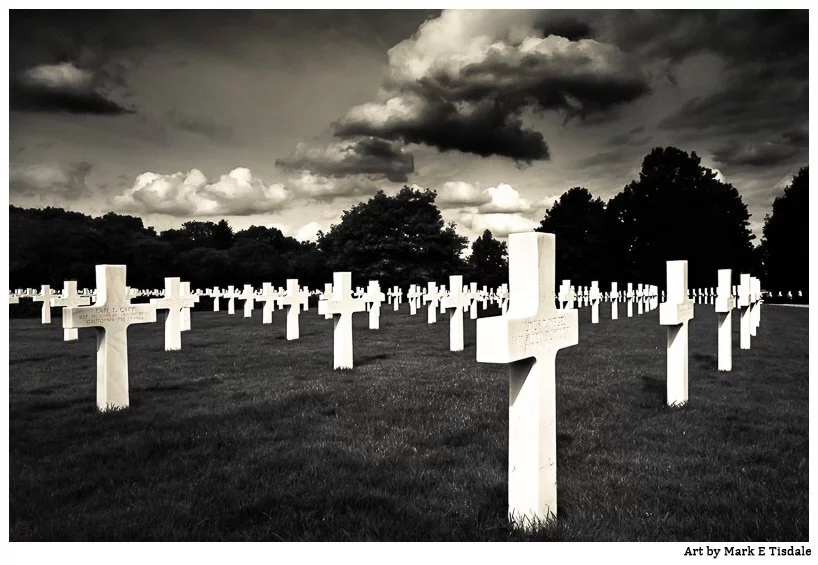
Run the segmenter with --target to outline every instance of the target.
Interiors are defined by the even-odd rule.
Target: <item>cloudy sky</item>
[[[497,237],[535,227],[555,198],[577,184],[607,201],[637,175],[643,156],[653,147],[672,145],[698,154],[739,190],[751,213],[752,228],[758,236],[773,199],[808,158],[808,11],[443,11],[27,11],[10,12],[10,203],[27,207],[57,206],[96,215],[111,211],[139,216],[161,231],[186,221],[227,219],[236,230],[252,225],[276,226],[289,235],[307,240],[339,219],[341,212],[380,189],[392,194],[405,184],[437,189],[442,214],[470,238],[489,227]]]

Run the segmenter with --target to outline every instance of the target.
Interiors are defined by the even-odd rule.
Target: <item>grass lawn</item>
[[[808,539],[808,309],[762,305],[761,325],[749,351],[738,350],[738,314],[734,312],[733,372],[716,371],[716,317],[712,306],[698,305],[690,328],[689,405],[676,410],[665,406],[665,328],[658,325],[658,309],[643,316],[610,321],[610,305],[601,305],[601,324],[591,325],[589,308],[580,310],[580,343],[557,355],[558,521],[530,535],[507,530],[508,383],[506,366],[475,362],[475,322],[466,319],[465,352],[448,352],[448,318],[427,326],[425,307],[412,317],[405,303],[397,314],[384,304],[380,330],[368,331],[366,313],[354,316],[355,369],[332,371],[332,322],[318,316],[314,304],[301,317],[301,340],[286,341],[284,312],[276,311],[272,325],[262,325],[258,307],[252,320],[223,312],[196,311],[180,352],[164,352],[162,323],[132,326],[129,332],[130,409],[102,415],[95,410],[95,330],[81,329],[79,342],[64,343],[57,309],[51,326],[42,326],[38,319],[10,319],[10,540],[381,540],[800,541]]]

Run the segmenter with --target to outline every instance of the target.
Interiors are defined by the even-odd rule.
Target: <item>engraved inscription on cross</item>
[[[570,308],[560,309],[555,308],[554,284],[555,278],[555,235],[540,233],[521,233],[508,235],[510,292],[515,296],[506,315],[477,320],[476,360],[480,362],[508,364],[509,380],[509,518],[515,527],[526,529],[539,522],[555,518],[557,513],[555,357],[559,349],[578,344],[578,310]]]
[[[60,297],[51,299],[51,307],[73,307],[86,306],[90,304],[90,296],[82,296],[77,293],[77,281],[64,281],[62,293]],[[74,341],[78,339],[78,330],[75,328],[71,329],[64,329],[64,341]]]
[[[97,327],[97,405],[100,412],[112,409],[126,408],[129,404],[128,381],[128,357],[127,328],[132,324],[151,323],[156,321],[156,307],[151,304],[132,305],[126,294],[126,265],[96,265],[96,273],[97,299],[94,305],[74,308],[68,307],[63,310],[63,327],[67,329],[76,328]]]

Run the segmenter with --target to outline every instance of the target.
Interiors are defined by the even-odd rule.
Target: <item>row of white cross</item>
[[[509,235],[509,286],[498,290],[496,297],[514,297],[502,315],[477,320],[476,361],[509,365],[509,516],[515,526],[522,527],[557,516],[556,457],[555,355],[561,349],[578,343],[578,310],[568,307],[558,308],[554,290],[554,236],[550,234],[528,233]],[[101,410],[128,406],[127,331],[129,324],[155,322],[158,307],[170,311],[189,309],[196,300],[177,278],[166,279],[165,295],[149,304],[133,305],[125,281],[125,265],[97,265],[97,301],[92,307],[80,304],[64,305],[63,326],[66,330],[87,327],[98,327],[97,403]],[[668,326],[667,369],[667,401],[670,406],[687,404],[687,326],[694,314],[693,302],[687,295],[687,261],[668,261],[667,266],[667,300],[660,305],[660,324]],[[352,294],[350,272],[334,273],[332,286],[328,284],[320,297],[318,313],[334,320],[335,368],[352,368],[352,313],[363,312],[370,302],[370,327],[386,297],[374,280],[367,289]],[[463,311],[477,302],[463,286],[461,276],[450,276],[448,294],[430,283],[423,300],[429,303],[429,324],[438,308],[449,311],[451,351],[463,350]],[[741,348],[746,349],[759,321],[760,281],[742,273],[737,291],[741,317]],[[723,351],[730,357],[730,314],[735,302],[730,289],[731,271],[721,270],[715,310],[719,313],[719,370],[730,370],[729,363],[722,364]],[[288,292],[282,295],[265,286],[260,296],[265,298],[265,308],[276,300],[289,308],[288,318],[305,306],[308,294],[294,279],[288,281]],[[655,286],[642,291],[648,308],[654,308],[659,297]],[[242,293],[251,311],[256,295],[248,285]],[[418,308],[420,291],[416,288],[407,295]],[[613,285],[612,317],[619,293]],[[592,306],[598,306],[598,291],[593,293]],[[625,296],[639,294],[631,286]],[[166,319],[166,345],[168,338],[168,323]],[[399,301],[398,291],[392,297]]]

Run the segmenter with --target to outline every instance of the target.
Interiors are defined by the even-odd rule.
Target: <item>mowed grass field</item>
[[[398,314],[384,305],[380,330],[367,330],[367,313],[354,315],[355,369],[333,372],[332,322],[318,316],[314,304],[301,317],[301,339],[286,341],[284,311],[276,311],[272,325],[262,325],[260,308],[250,320],[223,312],[195,311],[180,352],[164,352],[162,323],[132,326],[129,332],[130,409],[101,415],[95,408],[95,330],[81,329],[79,342],[63,342],[58,310],[50,327],[36,319],[10,320],[10,540],[366,540],[799,541],[808,539],[808,309],[763,305],[760,327],[749,351],[738,350],[738,315],[735,311],[733,372],[716,371],[716,316],[712,306],[698,305],[690,327],[689,404],[677,410],[665,406],[666,329],[658,325],[658,309],[641,316],[610,321],[610,304],[601,305],[601,324],[591,325],[589,307],[580,310],[580,343],[557,355],[558,521],[529,535],[507,529],[508,380],[506,366],[475,362],[475,322],[466,318],[465,352],[449,353],[447,317],[427,326],[425,308],[410,317],[405,303]]]

